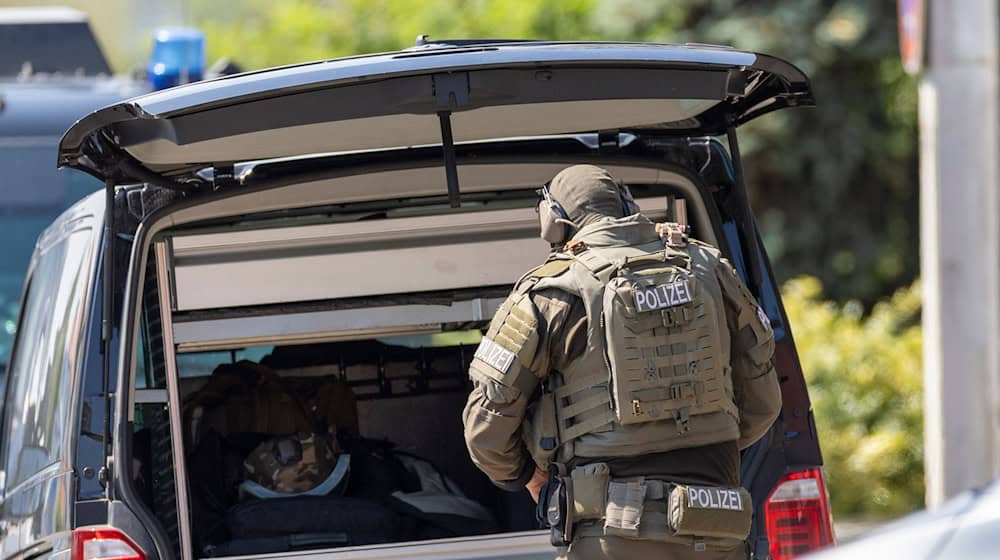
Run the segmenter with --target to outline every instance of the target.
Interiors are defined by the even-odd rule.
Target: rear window
[[[2,462],[8,490],[62,458],[64,441],[69,419],[69,391],[73,360],[66,352],[78,334],[73,330],[80,327],[80,302],[87,283],[83,264],[87,262],[90,229],[80,229],[42,251],[32,274],[20,322],[20,330],[9,373],[7,398],[3,416],[3,455]]]

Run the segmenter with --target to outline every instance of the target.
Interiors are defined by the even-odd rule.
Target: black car
[[[59,147],[59,165],[90,173],[107,187],[76,205],[45,230],[32,260],[10,368],[0,446],[3,559],[57,556],[75,560],[195,558],[280,552],[283,557],[350,557],[547,558],[554,554],[527,495],[503,493],[476,471],[465,451],[459,414],[468,391],[467,367],[487,322],[519,274],[545,260],[549,247],[537,238],[536,189],[565,165],[584,162],[602,165],[628,184],[645,213],[656,220],[678,219],[683,205],[694,236],[718,246],[735,264],[774,326],[784,410],[769,435],[743,453],[742,477],[758,512],[748,546],[756,558],[789,558],[833,542],[819,445],[806,387],[777,287],[742,182],[735,127],[770,111],[813,103],[806,75],[780,59],[721,47],[652,44],[447,41],[425,43],[407,51],[318,62],[228,77],[146,95],[93,112],[68,130]],[[217,504],[230,541],[207,540],[210,521],[198,508],[206,482],[223,469],[203,468],[198,398],[225,365],[266,365],[289,383],[323,376],[348,385],[358,401],[361,435],[437,466],[438,485],[491,517],[493,530],[379,534],[362,541],[350,530],[297,532],[298,512],[264,500],[251,503],[269,516],[282,545],[239,542],[231,503]],[[364,510],[324,512],[361,525]],[[353,462],[356,476],[370,474]]]

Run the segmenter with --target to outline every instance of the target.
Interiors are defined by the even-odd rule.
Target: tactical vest
[[[578,295],[584,303],[588,325],[586,351],[561,371],[551,372],[541,399],[536,405],[524,435],[537,463],[544,467],[556,454],[560,462],[569,464],[579,457],[608,458],[640,455],[735,440],[739,437],[739,411],[734,401],[730,362],[730,341],[721,289],[715,274],[720,258],[716,250],[698,243],[665,244],[658,241],[635,246],[613,247],[585,247],[574,254],[558,254],[526,278],[531,291],[555,288]]]

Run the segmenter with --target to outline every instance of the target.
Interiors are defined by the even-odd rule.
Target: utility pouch
[[[604,528],[606,534],[631,538],[639,538],[639,526],[645,508],[646,486],[643,478],[634,481],[622,482],[613,481],[608,484]]]
[[[734,488],[682,485],[675,485],[669,494],[668,501],[667,522],[670,530],[677,536],[684,536],[744,540],[748,537],[753,514],[753,507],[750,494],[743,488]]]
[[[553,392],[548,388],[547,384],[543,384],[543,390],[537,401],[532,403],[528,411],[523,437],[524,442],[536,464],[539,468],[547,470],[548,466],[555,456],[558,450],[559,443],[557,427],[555,396]]]
[[[554,393],[547,388],[543,393],[539,405],[539,444],[542,449],[546,451],[555,451],[558,442],[557,431],[557,425]]]
[[[565,476],[565,467],[557,463],[551,463],[549,467],[549,478],[538,503],[538,512],[541,521],[550,528],[550,541],[553,546],[558,547],[568,546],[572,542],[574,518],[572,481],[571,477]]]
[[[574,468],[571,474],[573,493],[573,505],[575,521],[579,521],[604,518],[607,502],[608,485],[610,476],[610,471],[606,463],[593,463]]]

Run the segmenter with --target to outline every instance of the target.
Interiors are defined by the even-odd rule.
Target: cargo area
[[[472,547],[484,554],[504,542],[513,547],[507,557],[528,558],[548,550],[547,537],[536,520],[535,505],[526,492],[510,493],[497,488],[471,463],[463,438],[462,411],[471,387],[466,371],[483,333],[517,277],[545,260],[547,248],[538,238],[533,188],[503,195],[483,195],[483,201],[459,212],[438,206],[375,212],[367,209],[268,215],[260,219],[209,220],[154,236],[144,268],[132,389],[130,454],[132,486],[180,557],[188,559],[389,546]],[[677,200],[701,197],[694,185],[664,173],[663,183],[636,185],[637,199],[650,219],[664,220]],[[695,204],[689,216],[693,228],[716,240],[705,205]],[[492,545],[475,539],[493,535]]]
[[[462,435],[461,413],[468,391],[466,371],[481,331],[467,329],[450,332],[306,345],[252,347],[238,350],[191,353],[177,355],[180,398],[184,404],[183,423],[193,545],[195,556],[225,556],[473,536],[537,529],[533,504],[526,494],[512,494],[496,488],[469,461]],[[311,495],[255,495],[247,491],[247,462],[252,453],[304,428],[289,418],[301,417],[299,406],[326,408],[315,412],[339,418],[334,444],[347,459],[346,471],[334,486]],[[348,391],[354,397],[315,398],[333,387]],[[241,409],[255,418],[238,418]],[[262,379],[274,375],[276,383]]]

